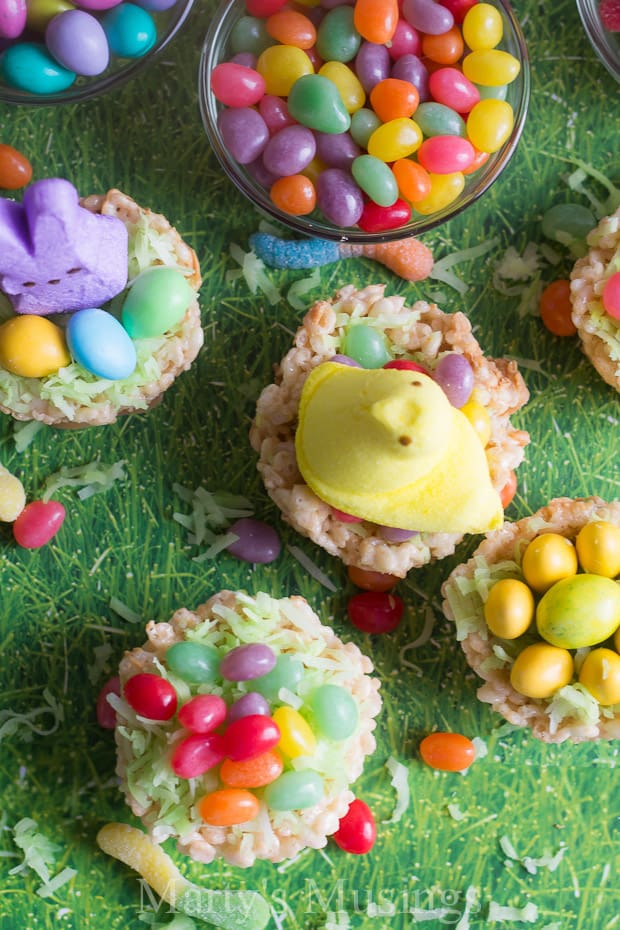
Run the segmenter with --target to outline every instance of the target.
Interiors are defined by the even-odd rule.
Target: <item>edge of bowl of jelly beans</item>
[[[602,63],[616,80],[620,82],[620,7],[611,0],[577,0],[576,4],[584,30],[594,50]]]
[[[113,90],[137,74],[159,54],[175,36],[190,13],[194,0],[62,0],[0,0],[0,101],[15,104],[47,105],[83,101]]]
[[[227,176],[258,209],[298,233],[363,243],[394,240],[423,233],[465,209],[487,190],[507,166],[522,134],[528,109],[530,81],[528,54],[521,27],[509,4],[499,0],[332,0],[225,0],[215,15],[204,42],[199,71],[199,101],[206,135]]]

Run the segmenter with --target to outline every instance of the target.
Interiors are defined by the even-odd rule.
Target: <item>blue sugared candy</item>
[[[0,63],[0,74],[9,86],[37,94],[46,95],[64,91],[75,82],[76,73],[64,67],[55,60],[43,44],[32,42],[20,42],[4,50]]]
[[[101,73],[107,68],[109,61],[109,51],[106,36],[102,26],[96,17],[86,11],[77,9],[61,12],[50,21],[45,34],[47,47],[56,60],[66,68],[84,76],[93,76]]]
[[[129,377],[136,367],[136,354],[134,344],[126,331],[118,320],[104,309],[88,308],[74,313],[70,318],[67,328],[67,341],[72,358],[85,369],[98,377],[110,380],[119,380]]]
[[[102,19],[102,24],[111,51],[120,57],[136,58],[145,55],[155,43],[156,37],[156,27],[153,18],[148,11],[132,3],[124,2],[109,10]]]

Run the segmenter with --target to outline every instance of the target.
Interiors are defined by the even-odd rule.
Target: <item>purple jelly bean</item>
[[[258,107],[261,115],[266,123],[270,133],[273,134],[284,128],[295,124],[295,121],[289,113],[285,100],[277,96],[269,94],[265,94],[259,102]]]
[[[347,169],[358,156],[362,154],[362,149],[353,139],[349,132],[333,134],[316,131],[314,134],[316,143],[316,154],[323,163],[329,167],[342,168]]]
[[[416,30],[433,35],[441,35],[451,29],[454,24],[454,18],[450,10],[433,0],[404,0],[402,8],[402,15]]]
[[[270,712],[270,707],[269,703],[262,695],[257,692],[248,692],[241,697],[230,706],[227,715],[226,722],[231,723],[238,719],[245,716],[256,715],[269,716]]]
[[[450,353],[441,358],[433,372],[433,377],[436,382],[444,391],[451,404],[455,407],[460,408],[469,400],[474,386],[474,376],[471,364],[465,356],[457,353]]]
[[[257,643],[250,643],[233,648],[222,659],[220,665],[220,673],[223,678],[229,681],[245,681],[255,679],[267,674],[273,669],[276,663],[276,657],[272,649],[265,644]]]
[[[363,42],[356,56],[354,64],[357,76],[367,94],[381,81],[389,77],[392,64],[389,52],[386,46],[368,42]]]
[[[263,154],[263,163],[268,170],[279,176],[289,176],[300,173],[312,161],[316,153],[316,144],[312,131],[306,127],[297,124],[292,126],[288,126],[273,135],[265,147]]]
[[[246,51],[244,52],[239,52],[233,56],[228,60],[232,63],[241,65],[248,68],[255,69],[257,61],[257,56],[251,52]]]
[[[268,191],[277,179],[277,177],[267,170],[263,163],[261,155],[246,166],[246,169],[251,176],[255,179],[260,186]]]
[[[342,169],[334,168],[328,168],[321,172],[316,183],[317,200],[319,207],[326,218],[336,226],[347,227],[356,225],[362,214],[364,206],[364,200],[361,190],[349,173]]]
[[[421,103],[430,99],[429,82],[429,74],[427,68],[419,57],[413,54],[405,54],[398,59],[393,65],[390,76],[393,78],[410,82],[417,88]]]
[[[330,358],[330,361],[352,367],[357,367],[362,368],[361,364],[354,359],[349,356],[342,354],[336,354]]]
[[[393,543],[399,543],[407,541],[418,534],[417,532],[399,528],[386,526],[379,526],[379,533],[385,541]]]
[[[229,553],[243,561],[254,563],[268,563],[274,561],[280,553],[281,547],[280,539],[275,529],[263,522],[252,518],[241,518],[229,527],[229,531],[239,538],[226,548]]]
[[[218,125],[225,146],[236,161],[241,164],[248,164],[256,159],[264,149],[269,139],[269,132],[264,120],[256,110],[247,107],[223,109],[218,116]]]

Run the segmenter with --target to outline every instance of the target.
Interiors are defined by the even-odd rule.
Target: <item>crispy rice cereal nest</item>
[[[0,410],[21,421],[36,420],[55,427],[74,428],[111,424],[121,415],[144,411],[156,405],[178,375],[190,368],[202,345],[204,339],[197,296],[202,281],[197,256],[166,218],[136,204],[130,197],[113,188],[104,195],[92,195],[82,199],[80,204],[92,212],[119,217],[131,232],[140,219],[146,220],[150,229],[164,237],[169,250],[174,254],[177,266],[188,271],[187,280],[195,294],[179,326],[167,335],[153,355],[158,375],[152,380],[137,384],[131,401],[121,406],[109,397],[106,388],[87,405],[64,398],[61,407],[52,400],[41,397],[36,390],[36,379],[27,379],[33,383],[33,391],[25,405],[21,401],[18,409],[12,408],[3,391],[4,402],[0,402]],[[165,263],[156,259],[152,265]]]
[[[476,396],[491,416],[492,436],[486,451],[492,481],[498,492],[506,485],[510,474],[523,460],[523,450],[530,438],[526,432],[512,428],[509,417],[526,403],[529,393],[514,361],[486,358],[472,333],[470,324],[464,313],[445,314],[435,305],[419,300],[409,309],[401,296],[384,297],[385,285],[373,285],[359,291],[351,284],[338,291],[332,301],[320,300],[311,307],[296,334],[293,347],[276,367],[274,383],[265,388],[258,399],[256,415],[250,433],[251,444],[259,454],[258,467],[267,490],[287,521],[297,530],[346,564],[403,577],[412,569],[452,554],[463,535],[440,533],[424,533],[398,544],[386,542],[380,535],[376,526],[369,523],[344,523],[334,518],[332,507],[317,497],[305,483],[297,467],[294,441],[299,401],[305,380],[311,370],[335,355],[336,312],[363,317],[403,317],[403,324],[386,327],[386,335],[399,354],[412,353],[418,362],[432,368],[439,355],[448,352],[460,352],[468,358],[474,371]]]
[[[234,827],[217,827],[205,824],[193,810],[193,801],[222,786],[214,769],[192,782],[198,783],[186,789],[185,800],[189,825],[181,834],[167,824],[162,804],[152,798],[136,798],[129,785],[128,768],[136,769],[141,794],[145,791],[145,778],[139,774],[146,770],[146,793],[151,789],[151,771],[138,756],[127,734],[133,732],[139,742],[148,726],[125,705],[130,721],[117,708],[117,770],[125,797],[134,814],[141,818],[154,841],[159,843],[174,835],[178,850],[198,861],[208,863],[220,857],[237,866],[250,867],[258,858],[276,862],[295,856],[302,848],[323,848],[355,797],[349,787],[362,773],[365,758],[374,751],[376,744],[373,732],[381,705],[379,680],[370,676],[374,666],[354,643],[343,643],[328,626],[324,626],[303,597],[299,596],[276,600],[260,594],[254,598],[224,589],[193,611],[183,608],[175,612],[169,622],[147,624],[147,644],[124,654],[119,671],[121,683],[139,672],[157,671],[155,663],[163,660],[168,647],[185,639],[185,632],[209,623],[209,643],[230,649],[241,642],[258,642],[264,620],[260,613],[261,597],[270,616],[275,608],[277,620],[264,640],[281,654],[288,653],[301,660],[311,684],[337,684],[348,690],[358,704],[359,720],[355,733],[341,742],[318,741],[316,769],[324,768],[325,795],[318,804],[300,811],[274,812],[263,801],[256,819]],[[182,732],[173,719],[168,725],[153,725],[166,734],[157,738],[164,754],[157,761],[155,782],[161,782],[161,769],[165,769],[165,751]],[[250,609],[257,604],[259,627],[249,621],[244,611]],[[334,754],[329,765],[325,760],[330,751]],[[200,686],[199,693],[206,693],[209,686]]]
[[[487,628],[483,614],[483,595],[501,577],[520,577],[519,567],[523,551],[533,538],[543,533],[554,532],[573,540],[584,525],[595,520],[604,520],[620,526],[620,502],[607,503],[597,496],[583,499],[557,498],[528,517],[490,533],[467,562],[456,567],[442,586],[443,610],[448,620],[455,621],[454,607],[459,599],[459,583],[470,581],[480,572],[480,560],[492,567],[504,562],[504,570],[489,578],[485,566],[478,591],[469,595],[467,617],[456,620],[458,638],[468,663],[485,682],[478,690],[477,696],[514,725],[529,727],[535,737],[545,742],[558,743],[568,740],[574,742],[620,738],[620,706],[600,708],[600,716],[596,721],[563,715],[552,700],[532,699],[517,692],[510,683],[510,662],[500,661],[493,648],[499,645],[504,652],[510,649],[510,643],[493,636]]]
[[[584,352],[604,380],[620,392],[620,322],[609,316],[603,308],[601,296],[607,278],[620,269],[620,207],[612,215],[602,219],[596,228],[588,234],[587,240],[590,250],[585,256],[577,260],[570,275],[571,281],[570,291],[572,307],[572,320],[577,328]]]

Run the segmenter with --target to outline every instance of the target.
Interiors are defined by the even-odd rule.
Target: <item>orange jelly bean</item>
[[[386,78],[375,85],[370,93],[370,101],[376,114],[383,123],[393,119],[410,117],[415,111],[419,103],[419,93],[415,85],[408,81],[392,78]]]
[[[354,11],[354,25],[360,35],[368,41],[378,44],[383,44],[390,41],[395,33],[399,17],[398,0],[356,0]]]
[[[441,35],[425,34],[422,39],[422,51],[424,56],[436,63],[445,65],[454,64],[460,60],[464,50],[464,44],[461,32],[458,26],[454,26],[449,30]]]
[[[285,213],[292,215],[305,215],[311,213],[316,207],[316,191],[312,179],[299,174],[282,177],[275,181],[270,190],[270,197],[274,204]]]
[[[11,146],[6,144],[0,144],[0,188],[7,190],[15,190],[26,186],[30,181],[32,177],[32,166],[25,156]]]
[[[267,33],[277,41],[284,45],[294,46],[306,50],[312,48],[316,41],[316,30],[311,20],[303,14],[293,10],[285,9],[275,13],[267,18],[265,25]]]
[[[503,509],[507,508],[514,498],[517,488],[517,479],[515,471],[511,469],[508,479],[506,483],[500,492],[500,498]]]
[[[198,813],[205,822],[213,826],[230,826],[243,823],[253,819],[258,813],[260,805],[256,796],[246,789],[232,787],[217,790],[203,797],[198,803]]]
[[[461,168],[461,173],[464,175],[468,175],[472,174],[484,165],[488,160],[490,156],[490,153],[476,149],[473,162],[466,168]]]
[[[412,203],[422,200],[431,193],[431,179],[429,173],[420,164],[409,159],[398,159],[392,166],[393,173],[396,179],[401,196],[406,200]]]
[[[421,741],[419,749],[422,760],[433,768],[444,771],[459,772],[465,770],[473,763],[476,753],[475,747],[472,741],[463,735],[457,733],[443,732],[435,732],[427,736]]]
[[[542,322],[551,333],[558,336],[573,336],[577,331],[571,317],[572,311],[572,305],[570,297],[570,281],[566,279],[559,279],[548,285],[543,291],[540,298],[540,311]]]
[[[220,779],[226,785],[233,788],[255,788],[267,785],[274,781],[283,772],[283,761],[277,752],[270,750],[253,758],[239,762],[235,762],[229,759],[225,759],[220,769]]]
[[[349,565],[347,570],[350,581],[356,586],[364,590],[384,592],[392,590],[400,579],[394,575],[363,569],[353,565]]]

